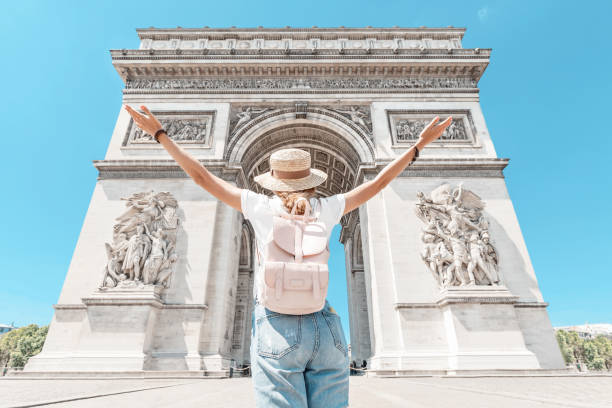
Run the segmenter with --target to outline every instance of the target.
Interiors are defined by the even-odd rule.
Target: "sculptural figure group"
[[[419,136],[424,128],[429,123],[430,119],[411,119],[407,120],[399,120],[396,124],[397,141],[407,141],[418,140]],[[458,121],[456,122],[452,122],[450,126],[445,129],[444,133],[440,136],[439,140],[467,140],[468,138],[466,131],[462,122]]]
[[[206,143],[208,122],[206,119],[162,119],[160,122],[174,141],[179,142],[191,142]],[[140,129],[136,128],[129,142],[135,144],[140,143],[156,143],[151,135],[144,132]]]
[[[498,258],[496,250],[491,243],[487,219],[481,214],[485,204],[477,195],[461,186],[453,189],[446,183],[431,192],[430,197],[421,192],[417,193],[416,215],[426,224],[422,231],[421,238],[423,245],[421,257],[441,288],[452,286],[487,285],[497,285],[501,283],[498,267]]]
[[[172,266],[176,261],[178,257],[175,250],[176,238],[176,230],[178,226],[178,218],[176,214],[177,202],[168,192],[155,193],[150,191],[133,194],[127,201],[128,210],[122,215],[116,218],[119,222],[114,226],[113,243],[105,243],[108,261],[104,268],[103,278],[99,289],[105,290],[116,287],[135,287],[147,285],[158,285],[169,288],[172,274]]]

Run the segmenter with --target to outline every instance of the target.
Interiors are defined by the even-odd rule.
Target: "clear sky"
[[[464,48],[492,48],[491,62],[479,84],[482,110],[499,157],[511,159],[504,174],[535,270],[553,325],[612,322],[612,265],[603,255],[612,252],[611,185],[609,171],[611,147],[610,115],[612,39],[609,29],[612,2],[520,1],[294,1],[179,1],[103,2],[23,0],[3,3],[0,14],[2,95],[1,99],[2,135],[0,170],[2,233],[0,237],[0,323],[47,324],[54,313],[51,305],[57,302],[98,175],[91,161],[103,158],[122,103],[122,82],[111,64],[109,49],[138,48],[137,27],[272,27],[392,26],[467,27],[463,43]],[[348,338],[348,321],[344,264],[336,227],[333,238],[331,303],[341,313]]]

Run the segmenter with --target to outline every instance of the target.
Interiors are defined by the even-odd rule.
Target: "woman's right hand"
[[[417,146],[420,151],[428,144],[435,140],[439,138],[447,127],[451,124],[452,120],[452,115],[442,122],[436,124],[439,120],[439,116],[435,116],[432,120],[422,131],[417,142]]]
[[[146,106],[142,105],[140,108],[149,116],[146,116],[136,111],[128,105],[124,105],[125,108],[132,117],[137,126],[145,132],[153,136],[162,126],[158,119],[152,114]]]

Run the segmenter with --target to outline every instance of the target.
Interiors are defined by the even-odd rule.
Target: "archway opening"
[[[295,123],[282,125],[261,133],[250,144],[240,159],[240,163],[246,176],[248,188],[259,193],[270,195],[272,193],[262,188],[252,179],[257,175],[269,171],[269,155],[280,148],[296,147],[310,152],[313,167],[325,171],[328,175],[326,182],[317,187],[316,193],[323,197],[348,191],[355,187],[359,166],[362,162],[358,153],[345,138],[326,128],[316,124]],[[347,340],[351,346],[351,358],[359,364],[370,356],[370,345],[369,314],[365,281],[359,218],[358,211],[353,211],[343,216],[332,232],[330,244],[330,284],[328,290],[328,299],[333,308],[340,314]],[[245,220],[243,227],[243,242],[240,256],[242,268],[239,274],[232,345],[233,356],[238,365],[248,363],[250,339],[245,333],[250,333],[250,317],[252,302],[253,271],[244,265],[253,265],[253,242],[254,236],[249,222]],[[247,263],[245,256],[252,257]]]

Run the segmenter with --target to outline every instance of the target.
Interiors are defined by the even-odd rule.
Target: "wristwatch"
[[[160,133],[162,133],[162,132],[167,134],[167,133],[164,128],[159,128],[161,129],[157,130],[153,137],[157,143],[160,143],[158,139]]]
[[[419,150],[417,146],[416,145],[416,144],[414,145],[415,151],[413,158],[408,165],[410,165],[415,161],[418,156],[419,158]]]

